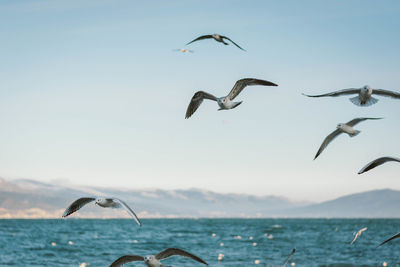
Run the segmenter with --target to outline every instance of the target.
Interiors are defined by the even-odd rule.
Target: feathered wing
[[[400,160],[399,158],[387,157],[383,157],[376,159],[372,161],[363,167],[358,173],[359,174],[361,174],[370,170],[387,162],[392,161],[400,162]]]
[[[136,261],[144,261],[144,257],[137,255],[125,255],[119,258],[110,265],[110,267],[118,267],[123,265],[129,262]]]
[[[334,97],[344,95],[355,94],[360,92],[360,89],[358,88],[351,88],[347,89],[344,89],[336,91],[329,93],[317,95],[312,95],[304,94],[303,92],[303,95],[310,97],[323,97],[330,96]]]
[[[314,161],[317,158],[328,145],[330,142],[340,134],[342,133],[342,131],[338,129],[337,129],[334,131],[325,138],[318,151],[314,158]]]
[[[198,257],[190,253],[180,249],[176,248],[169,248],[155,255],[155,258],[158,260],[162,260],[169,257],[177,255],[182,256],[193,259],[193,260],[197,261],[206,265],[208,265],[208,263],[207,263]]]
[[[375,94],[389,97],[396,98],[400,98],[400,92],[396,92],[382,89],[373,89],[373,94]]]
[[[192,98],[190,103],[187,109],[185,117],[187,119],[192,116],[195,111],[196,111],[203,101],[205,99],[214,100],[212,101],[217,101],[217,97],[215,97],[215,96],[203,91],[197,91]]]
[[[354,126],[359,123],[366,120],[378,120],[383,118],[356,118],[346,123],[346,125],[350,126]]]
[[[201,36],[193,40],[186,44],[187,45],[188,45],[196,41],[204,39],[208,39],[213,38],[212,35],[204,35],[202,36]]]
[[[283,263],[282,266],[283,267],[285,267],[287,263],[288,263],[295,253],[296,249],[294,248],[293,248],[290,254]]]
[[[226,39],[228,40],[240,49],[244,51],[247,51],[241,47],[229,38],[225,36],[221,36],[221,38]]]
[[[79,199],[74,201],[64,212],[62,216],[62,217],[66,217],[73,213],[77,211],[85,205],[95,200],[95,198],[79,198]]]
[[[278,85],[269,81],[252,78],[245,78],[237,81],[233,87],[228,95],[228,98],[231,100],[238,96],[243,89],[248,86],[258,85],[269,86],[278,86]]]
[[[381,243],[378,247],[381,246],[390,241],[400,237],[400,233],[397,234],[393,236]]]
[[[133,210],[123,201],[117,198],[114,198],[113,200],[121,205],[123,209],[124,208],[128,213],[128,214],[132,216],[138,224],[140,227],[141,225],[141,223],[139,219]]]

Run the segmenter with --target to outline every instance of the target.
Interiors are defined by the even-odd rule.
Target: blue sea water
[[[400,260],[400,240],[395,240],[377,249],[378,244],[387,238],[400,231],[400,220],[396,219],[143,219],[143,226],[139,228],[132,219],[86,219],[20,220],[0,220],[0,266],[77,266],[84,261],[92,266],[108,266],[119,257],[125,254],[151,255],[169,247],[182,248],[202,258],[212,266],[272,266],[281,264],[294,247],[296,252],[290,263],[294,262],[296,266],[383,266],[384,261],[389,266],[396,266]],[[181,266],[204,266],[199,263],[176,255],[163,261],[164,265]],[[355,231],[364,227],[369,228],[353,245],[349,245]],[[145,266],[143,262],[128,263],[126,266]],[[218,262],[219,253],[225,254],[223,260]],[[241,239],[233,238],[240,235]],[[254,264],[257,259],[259,264]]]

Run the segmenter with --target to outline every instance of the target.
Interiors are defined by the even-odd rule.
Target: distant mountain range
[[[89,187],[79,188],[71,186],[63,186],[39,182],[32,180],[17,180],[7,181],[0,178],[0,218],[60,218],[65,208],[77,198],[85,196],[117,196],[127,202],[137,213],[141,218],[156,218],[165,217],[169,218],[184,217],[251,217],[255,218],[272,217],[325,217],[358,218],[362,217],[371,218],[400,218],[400,191],[387,189],[371,191],[349,195],[321,203],[302,203],[294,202],[282,197],[270,196],[259,197],[245,194],[221,194],[209,191],[193,189],[187,190],[130,190]],[[93,205],[88,205],[70,217],[103,218],[128,217],[123,210],[102,209]]]

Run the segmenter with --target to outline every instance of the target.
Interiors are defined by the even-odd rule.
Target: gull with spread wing
[[[187,119],[192,116],[195,111],[196,111],[203,101],[205,99],[216,101],[220,108],[219,110],[225,110],[232,109],[236,107],[242,103],[242,101],[238,102],[233,102],[233,101],[245,87],[250,86],[256,85],[269,86],[278,86],[277,84],[264,80],[257,79],[251,78],[243,78],[245,79],[238,80],[228,95],[223,97],[216,97],[213,95],[203,91],[199,91],[194,94],[188,107],[186,113],[185,118]]]
[[[316,95],[312,95],[302,94],[309,97],[323,97],[330,96],[334,97],[344,95],[358,94],[358,96],[349,99],[352,103],[358,106],[369,106],[374,104],[378,102],[379,100],[373,97],[372,98],[372,94],[400,99],[400,92],[396,92],[383,89],[374,89],[367,85],[360,88],[353,88],[345,89],[324,94]]]
[[[197,38],[186,44],[187,45],[188,45],[194,42],[205,39],[213,39],[224,44],[225,45],[229,45],[223,40],[225,39],[229,41],[239,48],[240,49],[244,51],[247,51],[245,50],[229,38],[228,37],[217,34],[213,34],[211,35],[204,35]]]
[[[66,217],[82,208],[82,207],[91,202],[95,201],[95,205],[97,205],[104,208],[122,208],[126,210],[130,216],[132,216],[138,224],[141,227],[141,223],[134,211],[123,201],[117,198],[95,198],[83,197],[85,198],[80,198],[73,202],[65,211],[62,216],[62,217]]]
[[[381,118],[356,118],[346,123],[340,123],[337,125],[337,129],[330,134],[325,138],[318,151],[314,158],[314,160],[317,158],[328,145],[331,141],[339,135],[343,133],[347,133],[350,137],[354,137],[360,133],[360,131],[354,129],[353,126],[354,126],[360,122],[367,120],[374,120],[383,119]]]
[[[169,267],[171,266],[166,266],[161,263],[160,261],[169,257],[174,256],[176,255],[185,257],[190,258],[203,264],[208,265],[207,263],[198,257],[190,253],[180,249],[176,248],[169,248],[161,252],[156,255],[152,255],[144,257],[137,255],[126,255],[119,258],[110,265],[110,267],[118,267],[123,265],[129,262],[138,261],[142,261],[149,267]]]
[[[370,170],[387,162],[393,161],[398,162],[400,162],[400,158],[388,157],[383,157],[376,159],[369,163],[361,169],[358,173],[359,174],[361,174]]]
[[[369,228],[365,227],[359,230],[359,231],[354,233],[353,235],[354,235],[353,239],[350,244],[352,244],[356,241],[359,236],[361,236],[362,232],[366,231],[366,230]]]

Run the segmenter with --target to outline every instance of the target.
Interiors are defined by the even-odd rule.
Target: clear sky
[[[197,188],[226,192],[285,196],[292,199],[320,201],[351,193],[380,188],[400,189],[400,166],[393,163],[385,165],[361,176],[356,174],[366,163],[380,156],[400,156],[400,100],[381,97],[379,103],[367,108],[356,107],[345,96],[337,98],[305,98],[301,93],[323,93],[335,90],[366,85],[400,91],[400,1],[317,1],[127,1],[60,1],[48,0],[26,1],[2,0],[0,8],[0,176],[8,179],[23,178],[88,185],[134,188],[155,188],[174,189]],[[205,90],[218,96],[226,95],[237,79],[253,77],[276,82],[280,87],[248,87],[236,98],[244,103],[231,111],[219,111],[215,102],[205,101],[190,120],[184,120],[186,108],[195,91]],[[332,142],[316,161],[312,160],[323,139],[340,123],[362,116],[385,117],[382,121],[366,121],[355,127],[363,132],[353,139],[344,134]],[[210,39],[188,45],[195,53],[185,54],[173,51],[200,35],[218,33],[228,36],[248,51],[244,52],[231,45],[225,46]]]

